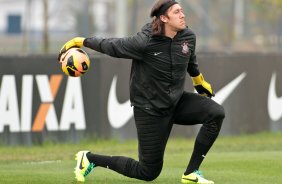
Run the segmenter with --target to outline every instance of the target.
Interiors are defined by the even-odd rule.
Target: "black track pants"
[[[163,113],[159,115],[153,115],[140,108],[134,107],[134,116],[137,130],[138,140],[139,161],[134,160],[126,157],[113,157],[111,165],[113,166],[112,169],[126,176],[143,180],[150,181],[158,177],[162,169],[163,163],[164,152],[173,124],[188,125],[203,124],[202,131],[198,134],[208,134],[206,135],[198,135],[199,141],[211,146],[220,131],[221,123],[225,116],[223,107],[219,105],[212,100],[206,97],[203,97],[197,94],[185,92],[182,96],[177,105],[173,110],[168,111],[168,113]]]

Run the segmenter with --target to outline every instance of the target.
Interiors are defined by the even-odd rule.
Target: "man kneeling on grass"
[[[182,7],[175,0],[159,0],[153,7],[151,12],[152,22],[144,26],[141,31],[136,36],[121,38],[108,38],[108,39],[96,37],[88,38],[77,37],[67,42],[60,51],[59,57],[69,49],[75,47],[80,47],[84,46],[113,57],[122,58],[133,59],[132,64],[130,80],[130,98],[132,106],[134,106],[134,117],[137,129],[138,141],[139,161],[127,157],[119,156],[108,156],[95,154],[88,151],[81,151],[76,154],[77,164],[75,171],[77,181],[85,181],[85,178],[94,167],[101,167],[108,168],[129,177],[147,181],[151,181],[157,178],[162,170],[163,162],[164,152],[173,124],[188,125],[203,124],[197,136],[191,158],[186,170],[182,176],[181,181],[183,183],[213,184],[215,182],[205,179],[199,170],[200,165],[215,141],[220,131],[222,123],[225,115],[223,107],[210,99],[214,94],[210,84],[206,82],[203,76],[199,71],[195,53],[196,45],[196,37],[192,30],[186,26],[185,17]],[[194,86],[199,94],[184,91],[185,78],[187,71],[191,77]]]

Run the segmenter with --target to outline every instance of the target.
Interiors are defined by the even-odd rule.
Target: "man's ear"
[[[168,19],[165,15],[161,15],[160,18],[161,21],[165,23],[169,20]]]

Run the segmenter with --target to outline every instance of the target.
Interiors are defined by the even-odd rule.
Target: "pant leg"
[[[134,110],[134,116],[137,130],[138,140],[138,145],[139,161],[134,160],[134,159],[122,156],[110,156],[100,155],[89,153],[87,156],[90,162],[92,162],[97,166],[108,168],[126,176],[142,180],[149,181],[153,180],[158,177],[162,169],[164,152],[169,135],[171,131],[172,126],[171,119],[172,115],[164,115],[156,116],[135,107]]]
[[[193,152],[190,161],[186,170],[185,174],[189,174],[195,170],[198,170],[204,158],[212,146],[219,134],[222,124],[225,115],[223,107],[215,102],[209,98],[201,96],[197,94],[191,93],[187,93],[185,92],[176,107],[174,115],[174,123],[177,124],[186,125],[203,124],[197,136],[195,143]]]
[[[134,108],[134,114],[137,131],[138,141],[139,161],[131,160],[130,164],[127,165],[127,169],[130,177],[139,178],[145,180],[150,181],[158,177],[162,169],[164,153],[168,138],[170,134],[172,126],[171,119],[171,115],[157,116],[151,115],[139,108]]]
[[[198,135],[197,139],[202,143],[209,144],[213,143],[219,133],[221,128],[222,122],[225,116],[224,108],[211,99],[194,93],[190,93],[184,92],[175,109],[174,116],[173,120],[175,124],[186,125],[203,124]]]
[[[204,124],[213,120],[218,119],[224,119],[225,115],[225,113],[223,107],[211,99],[207,97],[206,97],[193,93],[184,92],[175,109],[174,116],[174,124],[187,125]]]

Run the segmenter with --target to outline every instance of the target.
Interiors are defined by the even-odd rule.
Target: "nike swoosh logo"
[[[124,126],[133,116],[133,108],[131,107],[130,100],[127,101],[123,103],[119,103],[117,99],[116,87],[117,81],[117,76],[114,76],[111,86],[108,99],[108,103],[107,107],[108,117],[110,123],[113,128],[120,128]]]
[[[185,180],[191,181],[197,183],[198,182],[198,178],[196,176],[196,179],[194,179],[182,178]]]
[[[224,87],[217,92],[214,98],[212,98],[214,101],[221,105],[225,102],[225,101],[232,93],[236,88],[242,81],[246,76],[247,75],[245,72],[243,73],[237,77]]]
[[[117,99],[116,86],[117,80],[117,76],[114,76],[110,89],[108,100],[107,110],[109,122],[112,127],[117,129],[123,127],[133,116],[133,109],[130,104],[130,100],[127,101],[123,103],[119,103]],[[216,93],[216,96],[213,98],[211,98],[219,104],[223,104],[224,102],[241,82],[245,77],[246,73],[244,72]]]
[[[162,53],[163,52],[158,52],[153,54],[155,55],[153,56],[156,56]]]
[[[278,97],[276,93],[276,73],[273,73],[272,75],[270,84],[268,94],[268,112],[270,117],[272,121],[278,121],[282,116],[282,108],[281,110],[282,104],[282,97]]]
[[[83,163],[84,153],[83,153],[79,167],[81,170],[84,169]]]

